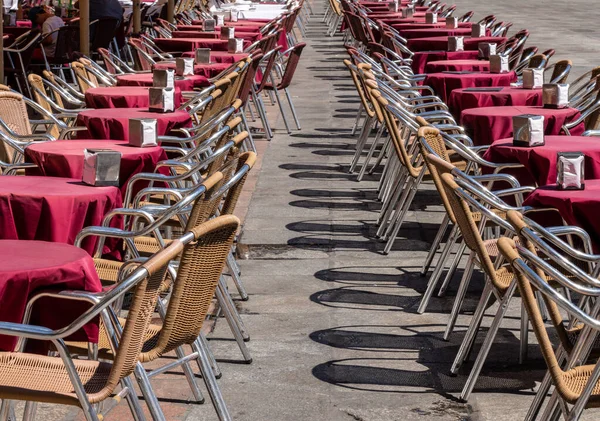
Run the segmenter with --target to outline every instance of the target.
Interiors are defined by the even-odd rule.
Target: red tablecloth
[[[462,36],[464,37],[471,36],[472,30],[470,27],[464,28],[447,29],[444,22],[444,27],[431,28],[409,29],[402,29],[398,31],[401,36],[406,39],[423,38],[431,37],[448,36]]]
[[[58,177],[81,179],[83,175],[84,157],[84,150],[88,148],[98,148],[114,150],[122,153],[119,177],[121,192],[124,196],[128,180],[134,175],[141,172],[154,172],[157,163],[162,160],[167,159],[166,153],[160,146],[143,148],[131,147],[126,141],[104,140],[64,140],[52,142],[41,142],[28,146],[25,151],[25,156],[28,162],[32,162],[38,165],[40,175]]]
[[[422,84],[432,87],[439,97],[446,103],[452,91],[458,89],[472,87],[483,87],[508,86],[517,80],[516,72],[508,72],[510,73],[496,74],[485,72],[455,73],[447,72],[428,74]]]
[[[437,37],[431,37],[415,38],[407,40],[407,46],[412,52],[421,51],[448,50],[448,36],[439,36]],[[479,37],[475,38],[471,37],[464,37],[464,50],[478,50],[479,43],[484,42],[495,43],[499,44],[506,41],[506,37]]]
[[[212,63],[210,64],[200,64],[194,66],[194,74],[203,76],[207,78],[211,78],[216,76],[223,71],[232,65],[228,63]],[[154,65],[154,68],[159,69],[175,69],[176,65],[172,63],[158,63]]]
[[[153,78],[152,73],[142,73],[138,74],[130,74],[117,76],[117,86],[126,86],[149,87],[153,86]],[[191,91],[195,88],[207,87],[210,83],[206,77],[197,75],[182,77],[175,77],[175,87],[182,91]]]
[[[247,58],[250,55],[247,53],[229,53],[226,51],[211,51],[210,56],[211,62],[218,63],[225,63],[230,64],[238,62]],[[189,52],[184,52],[181,57],[188,57],[195,58],[195,54],[194,50]]]
[[[251,22],[239,21],[237,22],[225,22],[225,27],[230,27],[243,28],[242,30],[245,32],[260,32],[260,29],[265,25],[261,23]],[[177,31],[203,31],[202,25],[177,25]],[[216,26],[215,29],[216,31],[220,31],[220,26]]]
[[[462,124],[471,136],[475,145],[487,145],[498,139],[510,138],[513,134],[512,127],[512,117],[517,115],[528,114],[543,115],[545,118],[544,122],[546,135],[559,135],[563,125],[579,117],[579,111],[573,108],[557,109],[548,109],[541,107],[513,106],[504,106],[502,107],[490,107],[470,109],[463,111],[461,118]],[[572,135],[579,135],[584,132],[584,123],[570,130]]]
[[[542,89],[526,89],[510,87],[502,87],[501,91],[474,91],[467,89],[459,89],[452,91],[447,103],[452,113],[459,119],[463,110],[475,108],[498,106],[542,106]]]
[[[399,31],[403,30],[414,29],[426,29],[443,28],[447,27],[445,21],[434,24],[420,23],[399,23],[391,25],[394,29]],[[467,22],[465,23],[459,23],[459,28],[472,28],[472,22]]]
[[[447,71],[468,71],[485,72],[489,71],[490,67],[489,61],[487,60],[467,59],[469,60],[450,60],[430,61],[425,68],[425,73],[437,73]]]
[[[86,106],[89,108],[101,109],[102,108],[147,108],[149,105],[149,87],[122,87],[107,87],[91,88],[86,91],[85,98]],[[182,101],[182,97],[180,89],[176,87],[175,92],[175,106],[178,108]]]
[[[411,66],[415,74],[421,74],[425,73],[425,69],[427,64],[432,61],[451,60],[476,60],[478,56],[478,51],[473,50],[469,51],[450,52],[444,51],[429,51],[415,52],[412,58],[412,62]]]
[[[186,38],[203,39],[220,39],[220,32],[211,32],[189,31],[172,31],[172,37],[176,39]],[[254,42],[263,38],[261,32],[247,32],[236,29],[234,32],[235,38],[239,38],[247,41]]]
[[[37,241],[0,240],[0,255],[2,259],[0,270],[0,320],[4,322],[21,323],[30,297],[41,291],[50,289],[54,292],[65,290],[81,290],[98,293],[102,288],[91,257],[82,249],[66,244]],[[56,329],[66,326],[73,321],[86,309],[88,305],[72,301],[54,300],[46,298],[36,301],[29,323]],[[98,323],[90,323],[69,338],[73,340],[98,342]],[[13,351],[17,343],[17,337],[0,335],[0,351]],[[56,310],[60,305],[60,311]]]
[[[585,180],[600,179],[600,140],[594,137],[570,136],[545,136],[545,145],[534,147],[525,147],[513,146],[512,139],[503,139],[494,141],[483,157],[491,162],[502,163],[522,163],[527,174],[527,180],[519,179],[521,183],[531,185],[531,181],[540,186],[555,184],[557,176],[557,152],[581,152],[585,154]]]
[[[179,52],[194,51],[198,48],[209,48],[218,51],[228,51],[228,40],[193,38],[155,38],[154,41],[157,46],[162,50],[168,52]],[[244,40],[244,49],[248,47],[251,43],[250,41]]]
[[[173,129],[190,126],[191,119],[188,113],[183,111],[177,111],[170,113],[163,113],[149,112],[146,108],[134,109],[114,109],[103,109],[87,110],[80,113],[77,118],[76,126],[86,126],[88,129],[89,137],[93,139],[104,139],[125,140],[129,140],[129,120],[135,118],[148,118],[157,119],[157,134],[160,136],[167,134]]]
[[[94,187],[83,184],[80,179],[28,176],[0,176],[0,239],[38,240],[74,244],[77,234],[86,226],[101,225],[104,215],[113,209],[122,206],[121,191],[115,187]],[[91,236],[83,244],[86,251],[92,254],[96,241]]]

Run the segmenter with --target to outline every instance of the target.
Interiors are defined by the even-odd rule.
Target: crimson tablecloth
[[[211,32],[189,31],[172,31],[172,37],[177,39],[184,38],[214,39],[220,39],[220,32]],[[247,41],[254,42],[263,38],[261,32],[247,32],[236,28],[234,32],[235,38],[239,38]]]
[[[442,21],[435,24],[419,23],[399,23],[390,25],[395,29],[399,31],[403,30],[414,29],[426,29],[443,28],[447,27],[445,21]],[[459,28],[472,28],[472,23],[470,22],[459,22]]]
[[[211,62],[218,63],[226,63],[231,64],[243,60],[247,58],[249,54],[247,53],[230,53],[226,51],[211,51],[210,56]],[[194,50],[189,52],[184,52],[181,57],[190,57],[195,58],[195,54]]]
[[[183,111],[177,111],[170,113],[163,113],[151,112],[144,108],[134,109],[126,109],[114,108],[112,109],[99,109],[82,111],[78,114],[76,126],[86,126],[88,130],[90,138],[97,139],[129,140],[129,120],[135,118],[149,118],[157,120],[157,135],[160,136],[167,134],[173,129],[190,126],[191,119],[188,113]]]
[[[152,73],[142,73],[138,74],[130,74],[117,76],[117,86],[128,86],[149,87],[153,86],[153,78]],[[191,91],[195,88],[208,86],[210,83],[206,77],[198,75],[192,75],[194,76],[176,77],[175,80],[175,87],[183,91]]]
[[[447,71],[464,71],[487,72],[490,68],[489,60],[467,59],[465,60],[450,60],[430,61],[425,68],[425,73],[437,73]]]
[[[154,41],[157,46],[162,50],[168,52],[179,52],[194,51],[198,48],[210,48],[211,50],[222,51],[228,51],[228,40],[193,38],[155,38]],[[244,40],[243,47],[246,48],[252,43],[248,40]]]
[[[561,134],[562,126],[567,123],[579,117],[579,111],[573,108],[557,109],[548,109],[541,107],[513,106],[504,106],[502,107],[490,107],[469,109],[462,112],[461,120],[462,124],[471,136],[475,145],[487,145],[496,140],[512,137],[513,133],[512,126],[512,117],[517,115],[526,114],[544,115],[545,135],[557,135]],[[570,130],[571,134],[575,136],[584,133],[584,123]]]
[[[448,50],[448,36],[439,36],[437,37],[431,37],[415,38],[407,40],[407,47],[413,52],[417,51]],[[464,50],[478,50],[479,43],[484,42],[495,43],[499,44],[506,41],[507,37],[464,37]]]
[[[85,94],[85,100],[87,108],[93,108],[97,109],[106,108],[147,108],[149,105],[149,87],[127,87],[121,86],[119,87],[101,87],[88,89]],[[182,100],[181,89],[175,88],[175,106],[178,108]]]
[[[74,244],[77,235],[84,227],[101,225],[104,215],[113,209],[122,206],[121,191],[115,187],[94,187],[83,184],[80,179],[30,176],[0,176],[0,239],[38,240]],[[83,245],[88,254],[93,252],[96,240],[90,236]],[[113,251],[107,248],[106,252]]]
[[[527,89],[511,87],[503,87],[500,91],[483,90],[479,91],[464,89],[453,90],[447,103],[452,113],[458,118],[460,118],[462,111],[467,109],[498,106],[542,106],[542,89]]]
[[[444,22],[444,26],[435,28],[406,29],[399,30],[399,33],[403,38],[408,39],[433,37],[446,36],[461,36],[466,37],[471,35],[472,31],[470,27],[457,28],[453,29],[447,29]]]
[[[50,289],[54,292],[65,290],[82,290],[90,292],[100,292],[102,286],[95,269],[93,259],[83,250],[71,245],[38,241],[0,240],[0,255],[2,259],[0,270],[0,320],[4,322],[22,323],[27,303],[32,296],[41,291]],[[88,305],[71,301],[61,301],[46,298],[36,301],[28,324],[40,325],[53,329],[62,328],[72,322],[86,309]],[[69,338],[71,340],[98,342],[98,323],[90,323]],[[14,351],[18,338],[10,336],[0,335],[0,351]],[[56,310],[60,305],[60,311]]]
[[[226,22],[224,26],[229,27],[241,28],[245,32],[260,32],[260,29],[265,25],[261,23],[251,22],[239,21],[237,22]],[[177,31],[203,31],[202,25],[177,25]],[[215,29],[216,31],[220,31],[220,26],[216,26]]]
[[[154,172],[157,163],[167,158],[166,153],[160,146],[141,148],[129,146],[126,141],[104,140],[64,140],[52,142],[41,142],[32,144],[25,149],[25,156],[28,162],[32,162],[36,164],[40,173],[45,176],[81,179],[83,174],[84,158],[84,150],[90,148],[98,148],[114,150],[122,154],[121,158],[119,179],[122,196],[124,196],[128,180],[134,175],[141,172]]]
[[[458,89],[472,87],[483,87],[508,86],[517,80],[517,74],[512,71],[508,73],[494,74],[487,72],[471,72],[459,73],[445,72],[428,74],[422,84],[432,87],[437,95],[446,103],[452,91]]]
[[[427,51],[415,52],[412,58],[411,68],[415,74],[424,74],[426,66],[430,61],[453,60],[476,60],[478,56],[478,51],[472,50],[470,51],[449,52],[445,51]]]
[[[216,76],[223,71],[232,65],[229,63],[213,63],[209,64],[199,64],[194,66],[194,74],[203,76],[207,78],[211,78]],[[154,68],[159,69],[175,69],[176,65],[172,62],[170,63],[158,63],[154,65]]]

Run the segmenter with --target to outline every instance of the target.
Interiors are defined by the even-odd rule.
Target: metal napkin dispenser
[[[487,36],[486,35],[486,28],[485,24],[473,24],[472,26],[472,30],[471,35],[472,37],[476,37],[478,38]]]
[[[194,59],[190,58],[178,57],[175,62],[176,68],[175,72],[177,76],[183,76],[194,75]]]
[[[120,152],[108,149],[84,149],[84,164],[82,180],[85,184],[96,186],[119,186],[119,179],[121,156]]]
[[[195,64],[210,64],[211,60],[210,56],[211,50],[210,48],[197,48],[195,51]]]
[[[172,69],[153,69],[153,87],[162,88],[174,88],[175,84],[175,71]]]
[[[512,120],[513,126],[513,146],[520,146],[531,147],[543,145],[545,144],[544,135],[544,116],[529,114],[525,114],[521,115],[513,116]]]
[[[545,108],[553,108],[555,109],[568,107],[569,101],[569,84],[544,84],[542,87],[542,101]]]
[[[235,38],[228,40],[228,53],[242,53],[243,51],[243,39]]]
[[[437,13],[431,12],[426,12],[425,17],[425,23],[428,24],[435,24],[438,22],[438,18]]]
[[[447,17],[446,20],[446,29],[457,29],[459,26],[458,18],[454,17]]]
[[[397,13],[398,11],[399,5],[397,1],[393,1],[393,2],[388,3],[388,9],[390,12]]]
[[[559,152],[557,162],[557,185],[560,190],[584,190],[585,186],[584,182],[585,178],[584,170],[585,164],[585,155],[581,152]]]
[[[229,13],[230,13],[230,21],[233,22],[238,22],[239,18],[239,11],[235,9],[231,9]]]
[[[159,112],[163,113],[172,112],[175,110],[175,88],[153,88],[149,88],[149,111],[154,112]]]
[[[500,55],[496,54],[489,57],[490,65],[490,73],[507,73],[510,71],[508,57],[507,55]]]
[[[220,28],[220,39],[225,40],[235,38],[235,28],[233,27],[226,27],[224,26]]]
[[[536,69],[528,68],[523,70],[522,77],[522,87],[525,89],[539,89],[543,87],[544,83],[544,69]]]
[[[137,119],[129,119],[129,145],[136,147],[154,147],[158,145],[157,140],[157,120],[148,118],[141,118]]]
[[[224,16],[222,15],[215,15],[213,16],[216,24],[216,26],[224,26]]]
[[[448,39],[448,52],[464,51],[464,37],[460,36],[449,36]]]
[[[414,8],[412,7],[405,7],[403,8],[402,9],[402,17],[405,18],[409,18],[413,17],[414,13]]]
[[[215,30],[216,24],[215,19],[212,19],[208,18],[210,19],[205,19],[202,23],[202,31],[209,32],[214,32]]]
[[[478,57],[481,59],[489,59],[490,56],[498,54],[497,53],[497,44],[495,43],[488,43],[484,42],[478,44]]]

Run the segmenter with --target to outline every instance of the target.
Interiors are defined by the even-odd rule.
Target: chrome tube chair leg
[[[1,404],[0,407],[0,421],[17,421],[17,419],[14,410],[13,402],[9,400],[3,399]]]
[[[528,354],[529,334],[529,318],[525,308],[524,304],[522,304],[521,309],[520,337],[520,343],[519,364],[524,364],[527,358]]]
[[[357,111],[357,115],[353,126],[351,131],[351,135],[354,136],[355,135],[359,125],[363,112],[363,106],[361,101],[359,104],[359,107]]]
[[[473,273],[475,262],[475,252],[471,252],[468,259],[456,296],[454,300],[453,306],[447,325],[443,338],[447,340],[453,331],[457,318],[459,314]],[[462,248],[462,243],[460,248]]]
[[[182,361],[181,365],[193,395],[197,403],[202,404],[206,401],[196,381],[195,375],[188,361]],[[181,360],[185,358],[186,354],[183,348],[180,346],[175,349],[177,359]]]
[[[145,421],[146,419],[139,401],[131,377],[128,376],[121,381],[123,387],[127,387],[128,391],[125,397],[131,412],[135,421]],[[33,420],[33,418],[30,419]]]
[[[146,372],[142,364],[138,362],[135,367],[134,374],[141,391],[143,397],[154,421],[166,421],[163,411],[153,390]]]
[[[372,127],[375,121],[374,117],[367,116],[363,125],[361,132],[357,141],[356,149],[355,154],[351,162],[349,170],[350,173],[353,173],[361,155],[370,133]]]
[[[462,243],[457,250],[454,258],[446,274],[446,276],[438,292],[438,297],[442,297],[444,296],[451,281],[457,269],[466,248],[466,243],[462,242]]]
[[[222,373],[215,358],[213,353],[209,346],[208,342],[204,334],[201,332],[198,339],[202,344],[205,351],[214,375],[216,379],[222,378]],[[201,367],[199,364],[199,370]]]
[[[249,297],[242,282],[239,274],[235,266],[235,259],[231,253],[227,256],[227,265],[228,271],[234,283],[242,301],[248,301]]]
[[[36,402],[29,401],[25,403],[25,405],[23,417],[23,421],[34,421],[36,412],[37,410],[37,402]]]
[[[273,135],[270,125],[268,121],[263,101],[262,100],[259,95],[257,95],[253,88],[251,93],[253,101],[257,109],[263,128],[265,131],[266,136],[269,141],[272,139]]]
[[[231,310],[227,304],[226,299],[223,294],[219,285],[216,290],[216,295],[217,299],[221,305],[221,309],[238,345],[246,363],[252,363],[252,358],[244,340],[244,338],[240,329],[235,320]]]
[[[280,97],[279,92],[275,85],[273,85],[273,90],[275,94],[277,101],[276,101],[280,110],[282,118],[284,122],[285,127],[288,134],[291,134],[291,130],[288,123],[286,114]]]
[[[249,142],[251,151],[256,153],[256,148],[251,132],[248,122],[245,115],[245,110],[242,109],[240,113],[242,120],[243,125],[248,134],[248,136],[246,140]]]
[[[293,103],[290,92],[288,87],[284,88],[284,92],[286,96],[292,115],[293,118],[297,128],[297,130],[301,130],[301,126]]]
[[[380,144],[380,140],[382,136],[383,131],[385,127],[384,125],[381,125],[374,140],[373,141],[362,166],[357,177],[357,181],[362,181],[362,180],[372,158],[378,145]]]
[[[438,250],[442,240],[445,234],[450,223],[450,220],[448,214],[446,214],[440,226],[436,235],[426,258],[423,264],[421,271],[421,276],[425,276],[427,273]]]
[[[376,169],[382,162],[385,157],[388,156],[388,152],[390,148],[391,144],[391,138],[388,136],[385,143],[380,151],[375,162],[371,167],[368,172],[369,176],[370,175],[374,173]],[[383,174],[382,172],[382,176],[383,178]]]
[[[237,310],[229,292],[225,278],[221,275],[218,285],[225,300],[224,304],[228,306],[233,316],[235,321],[241,332],[245,342],[249,341],[250,337],[238,311]]]

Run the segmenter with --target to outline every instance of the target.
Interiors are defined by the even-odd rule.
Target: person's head
[[[37,6],[32,8],[31,8],[28,13],[28,17],[31,22],[35,25],[42,25],[45,21],[47,19],[52,15],[48,13],[46,9],[42,7]]]

